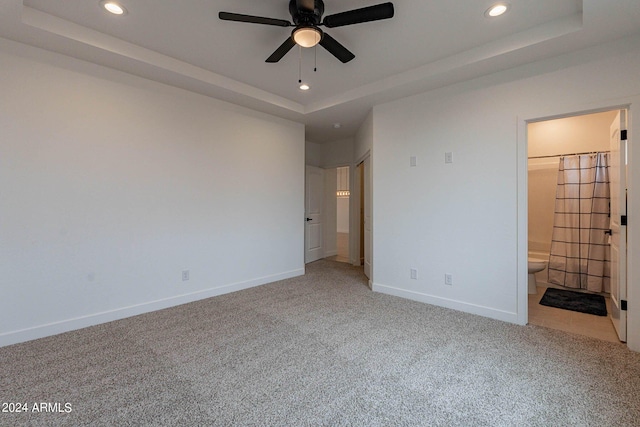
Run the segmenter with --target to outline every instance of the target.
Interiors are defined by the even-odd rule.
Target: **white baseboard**
[[[397,288],[376,283],[373,283],[373,291],[404,298],[451,309],[516,324],[518,324],[518,317],[516,312],[510,312],[473,304],[412,291]]]
[[[324,258],[330,257],[333,256],[337,256],[338,252],[337,249],[335,250],[326,251],[324,254]]]
[[[0,334],[0,347],[6,346],[62,333],[142,314],[188,303],[270,283],[306,274],[305,268],[294,270],[277,274],[199,291],[158,300],[143,303],[112,310],[50,323],[15,331]]]

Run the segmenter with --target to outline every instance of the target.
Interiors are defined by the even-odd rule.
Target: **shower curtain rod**
[[[601,151],[583,152],[579,153],[561,154],[556,155],[536,156],[528,157],[528,159],[539,159],[546,158],[561,157],[579,155],[597,154],[600,153],[610,153],[610,151],[606,150],[608,151]]]

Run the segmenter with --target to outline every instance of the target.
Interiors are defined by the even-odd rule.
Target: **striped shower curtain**
[[[596,292],[610,292],[610,248],[608,236],[605,232],[610,228],[610,200],[608,168],[608,154],[604,153],[568,156],[560,158],[551,249],[548,270],[549,283]]]

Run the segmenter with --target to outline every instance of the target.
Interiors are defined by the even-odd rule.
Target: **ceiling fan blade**
[[[355,58],[355,55],[352,53],[336,40],[326,33],[324,33],[323,37],[319,44],[323,47],[342,62],[345,63],[350,61]]]
[[[288,37],[285,41],[281,46],[277,48],[275,52],[265,61],[268,63],[275,63],[277,62],[296,45],[296,44],[292,37]]]
[[[289,21],[278,19],[263,17],[247,15],[225,12],[219,12],[219,18],[222,20],[250,23],[288,27],[292,25]]]
[[[301,10],[309,13],[313,13],[315,8],[315,1],[313,0],[296,0],[296,6],[298,10]]]
[[[389,2],[367,7],[330,15],[325,17],[323,23],[326,27],[331,28],[367,22],[392,18],[394,15],[394,5],[390,2]]]

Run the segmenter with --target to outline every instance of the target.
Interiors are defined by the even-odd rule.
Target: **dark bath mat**
[[[552,307],[601,316],[606,316],[607,312],[605,300],[603,296],[552,288],[547,288],[545,293],[539,303],[539,304]]]

